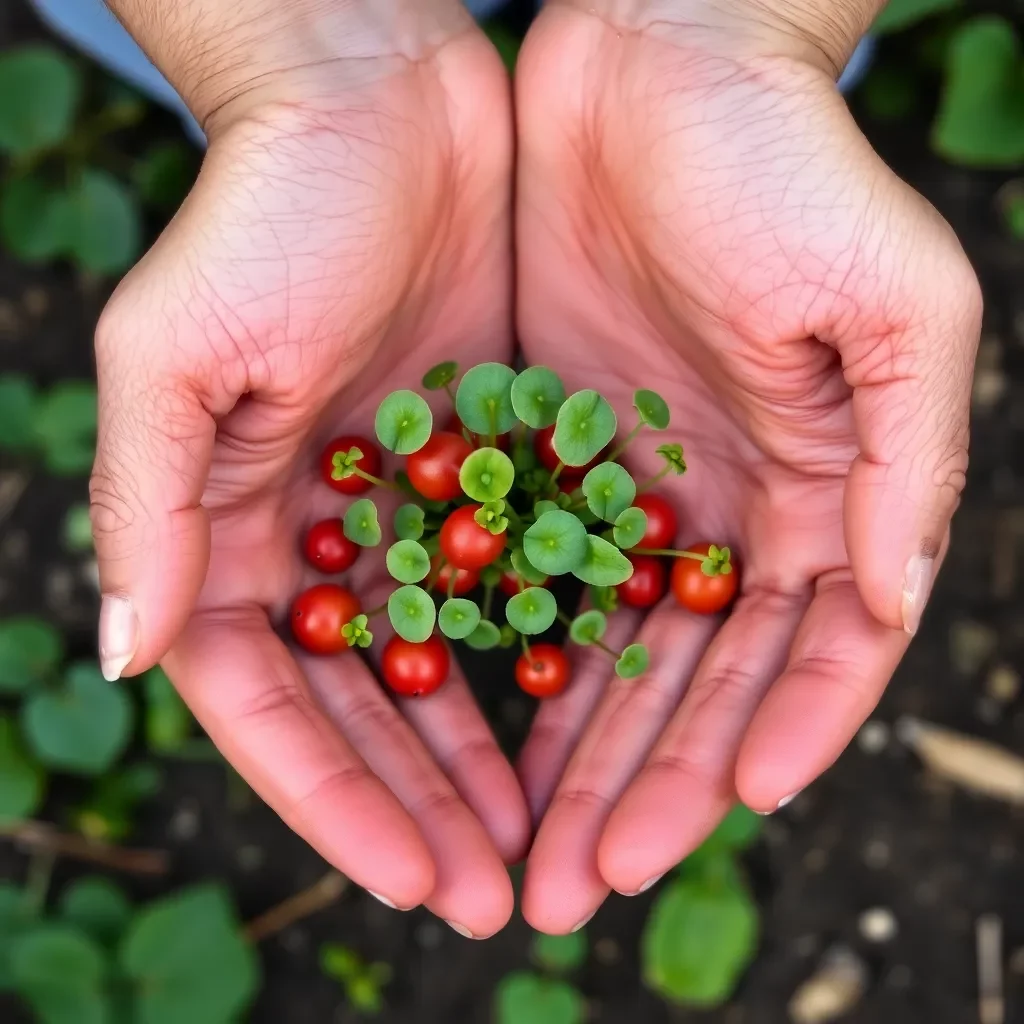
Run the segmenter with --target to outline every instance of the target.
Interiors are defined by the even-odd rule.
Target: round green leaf
[[[71,475],[88,473],[94,460],[97,423],[97,397],[95,384],[88,381],[66,381],[57,384],[42,397],[36,408],[33,430],[42,449],[47,469],[55,475]]]
[[[568,466],[582,466],[594,459],[614,438],[617,422],[613,409],[599,393],[593,390],[582,390],[572,395],[563,403],[558,412],[553,439],[553,446],[561,461]]]
[[[497,626],[488,620],[482,619],[474,630],[465,639],[465,643],[473,649],[483,651],[492,649],[498,646],[502,638],[501,632]]]
[[[27,893],[10,882],[0,881],[0,1003],[2,1003],[2,995],[12,991],[13,985],[10,968],[10,952],[25,933],[36,925],[38,920],[38,912],[33,900]]]
[[[410,642],[419,643],[426,641],[433,631],[436,617],[435,605],[426,591],[417,586],[407,585],[399,588],[392,593],[388,601],[388,611],[390,620],[396,632],[404,639]]]
[[[617,586],[631,577],[633,570],[632,564],[616,547],[602,538],[587,534],[586,540],[587,548],[583,559],[571,570],[580,579],[595,586],[610,587]]]
[[[620,549],[627,550],[638,544],[646,532],[647,526],[647,516],[643,509],[636,507],[629,507],[620,513],[614,522],[613,533],[614,542]]]
[[[499,984],[495,993],[495,1024],[582,1024],[585,1018],[585,1004],[582,996],[575,988],[563,981],[545,978],[531,972],[520,971],[506,975]]]
[[[632,679],[642,674],[647,670],[650,658],[648,649],[642,644],[631,644],[625,648],[621,656],[617,661],[615,667],[616,674],[622,679]]]
[[[105,171],[86,168],[67,192],[67,244],[69,254],[81,268],[96,274],[119,274],[128,269],[140,254],[142,242],[141,216],[134,193],[117,178]]]
[[[11,948],[10,969],[15,989],[35,1012],[41,1024],[109,1024],[112,1018],[112,1009],[106,987],[107,964],[102,949],[78,929],[59,924],[43,924],[27,933]]]
[[[248,1008],[258,991],[259,969],[255,947],[245,940],[228,895],[216,886],[200,886],[179,891],[150,905],[136,915],[120,948],[120,968],[135,984],[134,1021],[138,1024],[177,1024],[190,1021],[217,1024],[248,1019]]]
[[[641,388],[634,393],[634,405],[642,422],[650,428],[659,431],[667,429],[670,422],[670,411],[668,405],[660,395],[653,391]]]
[[[145,699],[144,714],[144,733],[148,750],[158,754],[179,753],[187,743],[193,728],[193,716],[161,668],[157,666],[145,673],[142,679],[142,687]]]
[[[570,628],[570,638],[579,645],[589,645],[603,638],[607,629],[608,622],[604,613],[596,609],[591,609],[580,614],[572,622]]]
[[[47,678],[56,670],[64,655],[64,645],[60,632],[44,620],[28,616],[21,616],[0,621],[0,692],[19,692]]]
[[[586,558],[587,540],[586,529],[576,516],[564,510],[546,511],[524,534],[523,546],[527,559],[539,571],[553,576],[573,571]]]
[[[195,181],[198,169],[198,162],[194,149],[182,140],[154,144],[142,157],[133,172],[133,178],[140,195],[145,203],[162,211],[173,212],[181,205]]]
[[[535,635],[545,632],[553,623],[557,615],[557,603],[555,597],[548,590],[541,587],[530,587],[510,598],[506,606],[506,617],[510,625],[519,632],[528,635]]]
[[[682,447],[679,443],[658,445],[655,450],[665,461],[669,469],[677,475],[681,475],[686,472],[687,468]]]
[[[68,508],[63,521],[62,530],[62,538],[64,546],[67,550],[74,553],[89,552],[94,550],[93,537],[89,507],[84,503],[78,503]]]
[[[618,593],[615,587],[607,586],[592,586],[588,588],[591,602],[595,608],[606,613],[614,612],[618,607]]]
[[[0,449],[18,452],[34,448],[36,441],[33,425],[38,398],[36,390],[31,380],[20,374],[0,374]]]
[[[531,564],[522,547],[512,549],[510,560],[512,568],[526,583],[539,586],[544,584],[548,578],[548,574],[542,572]]]
[[[475,451],[464,460],[460,469],[459,478],[463,491],[475,501],[484,503],[504,498],[511,488],[515,478],[513,463],[506,454],[498,449],[490,447],[484,447]]]
[[[45,785],[45,775],[41,768],[31,760],[24,749],[14,721],[6,716],[0,718],[0,822],[31,817],[38,811],[42,803]]]
[[[379,405],[375,420],[375,429],[377,437],[385,448],[400,455],[407,455],[417,451],[426,443],[430,436],[433,420],[431,409],[421,396],[411,390],[398,390],[388,395]]]
[[[462,598],[450,598],[444,602],[438,614],[438,626],[444,635],[454,640],[461,640],[466,638],[476,630],[481,621],[481,611],[474,601]]]
[[[549,511],[556,511],[563,507],[555,501],[546,499],[542,499],[535,502],[534,507],[534,516],[539,519],[542,515]]]
[[[86,876],[73,881],[64,889],[59,900],[58,913],[63,920],[104,945],[111,945],[118,939],[129,922],[132,912],[132,905],[124,891],[113,882],[103,876]]]
[[[25,156],[62,143],[70,133],[82,89],[80,77],[74,64],[57,49],[44,46],[27,46],[6,51],[0,58],[0,150],[12,156]]]
[[[430,572],[430,557],[421,544],[414,540],[399,540],[388,549],[386,556],[386,563],[388,571],[393,578],[404,584],[414,584],[424,579]]]
[[[511,386],[511,401],[517,417],[533,429],[542,429],[553,424],[556,420],[559,408],[566,398],[566,393],[561,380],[555,372],[546,367],[537,365],[527,368],[517,375]]]
[[[422,378],[422,385],[425,389],[434,391],[443,389],[453,381],[458,373],[458,364],[454,361],[447,361],[438,364],[431,368]]]
[[[0,194],[0,235],[5,246],[20,260],[31,265],[56,258],[67,250],[69,237],[69,207],[66,193],[35,176],[14,179],[2,187]]]
[[[123,752],[130,738],[133,721],[133,705],[125,688],[106,683],[97,667],[89,663],[78,663],[69,669],[62,687],[30,693],[22,707],[23,728],[30,748],[45,765],[54,769],[85,775],[98,775],[108,770]]]
[[[566,935],[549,935],[542,933],[535,933],[531,946],[531,957],[540,966],[551,972],[558,973],[575,970],[582,966],[587,959],[588,947],[586,932],[582,929]]]
[[[503,434],[511,430],[518,420],[511,399],[511,386],[517,374],[508,365],[492,362],[486,362],[473,367],[462,376],[456,395],[456,412],[467,429],[484,437]]]
[[[596,466],[587,473],[582,483],[582,489],[590,509],[598,518],[613,523],[622,512],[631,506],[636,494],[636,486],[632,477],[624,467],[612,462],[605,462]]]
[[[378,520],[378,515],[376,506],[372,500],[367,498],[355,500],[346,512],[343,521],[343,531],[345,536],[354,543],[364,547],[373,547],[380,544],[382,537],[382,533]]]
[[[394,518],[394,532],[399,539],[418,541],[424,534],[424,510],[416,504],[409,503],[401,506],[396,510]]]

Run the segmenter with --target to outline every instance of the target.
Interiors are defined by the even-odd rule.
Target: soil
[[[592,1019],[609,1024],[687,1022],[714,1024],[782,1024],[789,997],[834,942],[845,942],[863,955],[872,972],[867,994],[845,1019],[856,1024],[966,1024],[977,1019],[974,921],[988,911],[1001,915],[1007,937],[1009,1021],[1024,1021],[1024,956],[1010,955],[1024,944],[1024,824],[1020,811],[965,795],[935,782],[894,738],[880,750],[856,742],[823,778],[766,823],[764,838],[747,859],[763,915],[760,953],[730,1006],[703,1014],[670,1009],[640,984],[638,939],[655,891],[633,899],[612,896],[588,928],[593,953],[577,980],[591,1004]],[[1024,608],[1021,579],[1024,532],[1024,426],[1024,247],[1007,234],[994,199],[1003,177],[950,168],[928,153],[926,104],[911,120],[888,126],[863,122],[882,155],[950,220],[982,277],[987,299],[985,335],[976,392],[971,476],[947,563],[920,635],[873,719],[888,726],[907,713],[1018,749],[1024,744],[1024,704],[1019,697],[1004,704],[986,694],[985,682],[995,665],[1024,667]],[[503,975],[526,964],[529,929],[518,915],[502,934],[485,944],[464,941],[424,910],[399,915],[353,889],[338,904],[262,945],[265,985],[250,1019],[255,1024],[342,1024],[356,1019],[335,985],[319,974],[316,956],[320,941],[336,939],[396,968],[383,1024],[481,1024],[489,1020],[493,987]],[[173,869],[168,880],[128,883],[140,899],[189,881],[221,879],[235,892],[243,916],[252,917],[315,880],[326,868],[319,858],[216,764],[169,764],[163,793],[142,813],[134,843],[171,850]],[[65,509],[85,498],[85,484],[29,473],[24,494],[0,525],[0,617],[28,611],[49,616],[66,630],[75,654],[91,655],[97,601],[88,563],[68,556],[57,541]],[[42,383],[91,374],[90,337],[106,293],[64,269],[28,270],[0,254],[0,369],[25,372]],[[532,713],[531,703],[492,681],[483,696],[509,750],[521,741]],[[21,0],[0,4],[0,47],[43,34]],[[899,925],[895,939],[873,946],[858,934],[858,915],[870,907],[889,907]],[[0,845],[0,876],[22,877],[25,859]],[[24,471],[0,461],[0,491],[19,475]],[[80,793],[72,787],[55,795],[53,815]],[[147,130],[172,133],[174,123],[155,114]],[[23,1013],[0,999],[0,1019],[20,1019]],[[78,869],[62,862],[57,885]]]

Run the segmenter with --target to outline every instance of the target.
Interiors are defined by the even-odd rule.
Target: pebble
[[[861,1001],[867,984],[868,973],[863,961],[851,950],[844,947],[837,947],[829,951],[823,959],[818,971],[798,988],[790,1001],[788,1009],[790,1018],[795,1024],[827,1024],[843,1016]]]
[[[857,735],[857,741],[861,751],[870,756],[879,754],[888,746],[891,736],[891,730],[888,724],[875,720],[870,720],[862,726]]]
[[[877,943],[883,943],[891,941],[896,935],[898,931],[898,926],[896,918],[890,909],[885,907],[876,907],[863,911],[858,920],[858,928],[863,938],[870,942]]]
[[[45,289],[38,287],[31,287],[26,290],[22,298],[23,306],[30,316],[37,318],[41,317],[48,311],[50,304],[49,296]]]
[[[985,724],[992,725],[999,721],[1002,713],[1002,707],[999,702],[987,696],[982,696],[975,702],[975,713],[980,720]]]
[[[299,956],[305,953],[309,946],[309,937],[307,933],[304,929],[296,927],[292,927],[283,932],[280,937],[280,942],[282,946],[286,951],[294,956]]]
[[[986,678],[985,689],[987,696],[993,700],[1003,704],[1011,703],[1018,697],[1021,687],[1021,678],[1018,672],[1010,666],[1005,664],[1001,664],[993,667]]]
[[[200,828],[200,815],[198,809],[193,804],[183,804],[173,813],[168,826],[168,833],[171,839],[180,842],[186,842],[195,838]]]
[[[603,937],[595,942],[593,949],[595,957],[600,963],[606,966],[610,966],[620,962],[622,955],[622,951],[620,946],[613,938],[607,937]]]
[[[438,923],[430,919],[420,924],[416,929],[414,934],[415,940],[420,947],[425,950],[434,950],[440,946],[444,937],[444,932]]]
[[[950,630],[950,658],[954,668],[963,675],[972,675],[980,669],[996,649],[998,637],[994,629],[981,623],[970,620],[960,620],[953,623]]]
[[[864,845],[863,858],[866,865],[875,869],[882,869],[889,864],[891,857],[891,849],[888,843],[881,839],[873,839]]]

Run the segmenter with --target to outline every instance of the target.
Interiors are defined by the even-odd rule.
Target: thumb
[[[980,334],[982,300],[976,277],[950,230],[940,223],[941,234],[914,248],[931,254],[920,262],[928,265],[928,279],[902,285],[903,297],[894,300],[908,310],[931,306],[926,315],[915,316],[898,329],[839,347],[848,383],[853,386],[853,409],[860,450],[852,466],[845,492],[845,529],[847,546],[856,583],[866,606],[881,622],[912,634],[917,631],[965,481],[968,461],[969,415],[973,367]],[[907,253],[908,264],[917,258]]]
[[[99,643],[102,672],[109,681],[150,668],[164,655],[187,621],[203,583],[209,559],[210,529],[207,514],[200,504],[210,464],[216,425],[175,360],[174,338],[152,332],[162,319],[146,315],[137,282],[130,277],[111,301],[99,324],[96,340],[99,401],[98,449],[90,485],[90,501],[102,596]]]

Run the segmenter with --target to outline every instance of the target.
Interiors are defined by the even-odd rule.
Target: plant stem
[[[532,663],[532,653],[524,633],[519,633],[523,653]]]
[[[617,661],[621,657],[621,653],[612,649],[599,638],[595,638],[592,643]]]
[[[361,470],[358,466],[352,466],[355,475],[377,486],[392,490],[403,495],[406,494],[398,484],[392,481],[388,481]]]
[[[607,457],[606,461],[610,462],[614,462],[625,452],[628,447],[643,429],[645,424],[640,420],[636,425],[624,439],[621,443],[614,448],[611,454]]]
[[[556,612],[557,620],[564,624],[567,628],[571,627],[573,619],[560,608]]]
[[[438,559],[436,567],[432,569],[426,581],[425,589],[429,592],[434,589],[447,563],[445,559],[442,557]]]
[[[653,549],[636,547],[631,549],[631,553],[644,555],[668,557],[687,558],[703,562],[708,556],[700,553],[682,550],[668,549]]]
[[[23,897],[26,908],[33,917],[39,916],[44,912],[57,855],[53,849],[38,848],[33,851],[29,864]]]
[[[386,601],[384,603],[364,613],[368,620],[387,611],[388,605]]]
[[[450,575],[447,590],[447,597],[449,600],[453,598],[458,577],[457,570],[453,570]]]
[[[452,389],[451,382],[446,382],[443,386],[453,406],[453,411],[455,411],[456,399],[455,393]]]
[[[497,448],[497,438],[496,409],[493,400],[489,404],[489,432],[488,439],[490,448]]]
[[[656,474],[638,486],[637,491],[638,494],[645,492],[658,483],[672,471],[672,465],[666,465]]]
[[[164,850],[131,850],[88,839],[75,834],[60,833],[47,823],[31,820],[0,824],[0,838],[10,839],[16,846],[33,851],[49,851],[54,855],[95,863],[112,869],[129,873],[160,875],[165,874],[169,867],[169,855]]]
[[[494,591],[495,589],[494,585],[486,585],[484,599],[482,606],[482,613],[481,618],[489,620],[492,608]]]
[[[565,465],[560,459],[554,471],[551,474],[549,478],[549,486],[550,492],[557,495],[557,481],[561,473],[565,467]]]
[[[310,887],[290,897],[253,920],[245,927],[245,936],[251,943],[256,944],[307,917],[335,903],[343,894],[350,884],[347,877],[336,871],[330,871]]]

